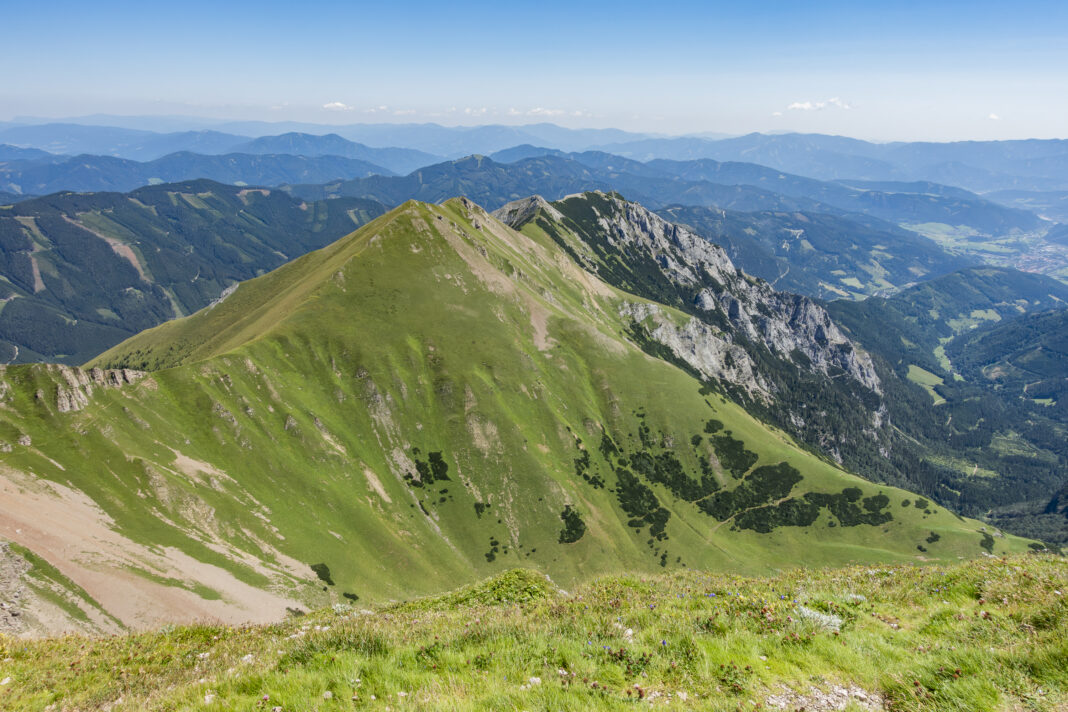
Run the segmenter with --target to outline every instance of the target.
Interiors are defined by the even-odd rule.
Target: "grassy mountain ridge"
[[[1,509],[20,524],[2,534],[43,557],[125,626],[205,614],[234,620],[355,597],[372,602],[440,591],[516,565],[535,566],[565,585],[605,572],[687,566],[757,572],[799,563],[941,559],[1024,549],[1026,541],[997,535],[898,489],[873,485],[800,448],[676,366],[647,354],[626,336],[629,321],[620,310],[648,301],[613,289],[577,266],[553,241],[515,233],[466,200],[453,200],[441,206],[409,202],[341,240],[247,283],[211,308],[144,332],[102,355],[86,370],[40,365],[6,367],[0,416]],[[71,502],[81,526],[101,533],[67,549],[44,548],[39,513],[59,499]],[[106,584],[85,567],[84,556],[110,574]],[[687,315],[663,305],[664,318],[686,323]],[[145,552],[134,565],[124,551]]]

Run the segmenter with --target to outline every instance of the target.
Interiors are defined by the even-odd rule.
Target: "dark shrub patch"
[[[564,524],[564,528],[560,533],[558,541],[561,543],[574,543],[581,539],[586,530],[586,526],[578,511],[574,509],[571,505],[567,505],[564,510],[560,513],[560,517]]]

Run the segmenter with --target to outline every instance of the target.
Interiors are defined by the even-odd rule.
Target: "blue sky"
[[[812,130],[877,140],[1068,137],[1068,3],[1058,2],[671,2],[426,2],[386,3],[332,2],[68,2],[29,3],[0,0],[4,29],[0,59],[7,70],[0,91],[0,121],[20,115],[67,117],[94,113],[190,115],[230,119],[295,120],[334,123],[433,121],[444,124],[521,123],[546,120],[569,126],[613,127],[666,133]]]

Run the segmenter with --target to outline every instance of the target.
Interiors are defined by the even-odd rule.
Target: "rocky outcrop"
[[[651,338],[668,347],[676,357],[696,370],[707,379],[724,381],[741,387],[752,397],[766,398],[769,393],[769,387],[765,379],[760,376],[751,358],[744,348],[732,343],[729,336],[718,331],[696,318],[689,318],[684,325],[680,326],[670,319],[657,304],[625,302],[620,306],[620,313],[646,328]]]
[[[63,365],[48,365],[46,371],[56,377],[56,389],[53,403],[58,412],[63,413],[81,410],[87,406],[95,388],[117,388],[140,381],[147,374],[142,371],[127,369],[107,369],[95,368],[85,369]],[[9,390],[5,381],[0,380],[0,397]],[[38,400],[43,400],[48,397],[45,390],[39,389],[37,393]],[[0,379],[4,376],[4,370],[0,370]]]
[[[0,541],[0,634],[16,636],[23,632],[26,626],[26,620],[22,609],[27,591],[24,581],[24,577],[31,567],[27,561],[12,551],[8,543]]]
[[[519,225],[524,224],[534,218],[542,210],[555,220],[560,220],[564,217],[560,212],[541,196],[536,195],[528,198],[511,202],[500,208],[492,213],[493,217],[508,225]]]
[[[559,220],[569,199],[585,200],[584,212],[596,214],[597,226],[589,226],[599,240],[606,240],[614,252],[638,260],[651,261],[669,281],[694,293],[693,307],[699,314],[718,312],[737,336],[755,344],[763,344],[772,353],[805,369],[827,375],[838,375],[842,372],[872,391],[880,392],[880,383],[870,358],[845,337],[822,307],[807,297],[776,291],[768,283],[745,274],[736,267],[723,249],[681,226],[669,222],[638,204],[627,201],[616,194],[594,193],[558,201],[559,208],[536,196],[507,204],[493,215],[513,226],[521,226],[543,209],[551,219]],[[707,351],[729,353],[718,346],[710,344]],[[667,336],[672,331],[661,324],[660,334]],[[755,389],[755,379],[745,387]]]

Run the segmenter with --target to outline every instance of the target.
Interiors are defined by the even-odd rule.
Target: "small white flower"
[[[6,677],[1,681],[0,682],[0,686],[5,686],[11,683],[11,677]]]
[[[333,698],[333,695],[331,691],[326,691],[322,694],[323,699],[329,700]]]
[[[685,702],[688,698],[688,694],[684,691],[678,691],[676,694],[677,698]]]
[[[248,664],[253,662],[254,658],[255,657],[251,654],[247,654],[241,658],[241,662]]]
[[[540,685],[542,681],[541,681],[540,677],[531,677],[528,681],[530,685]]]
[[[205,693],[204,700],[204,704],[211,704],[216,696],[214,693]]]
[[[200,659],[206,659],[210,657],[210,652],[202,652],[204,653],[200,653],[196,656]]]
[[[397,696],[402,698],[407,696],[408,693],[403,691],[400,691],[396,694],[399,695]]]

